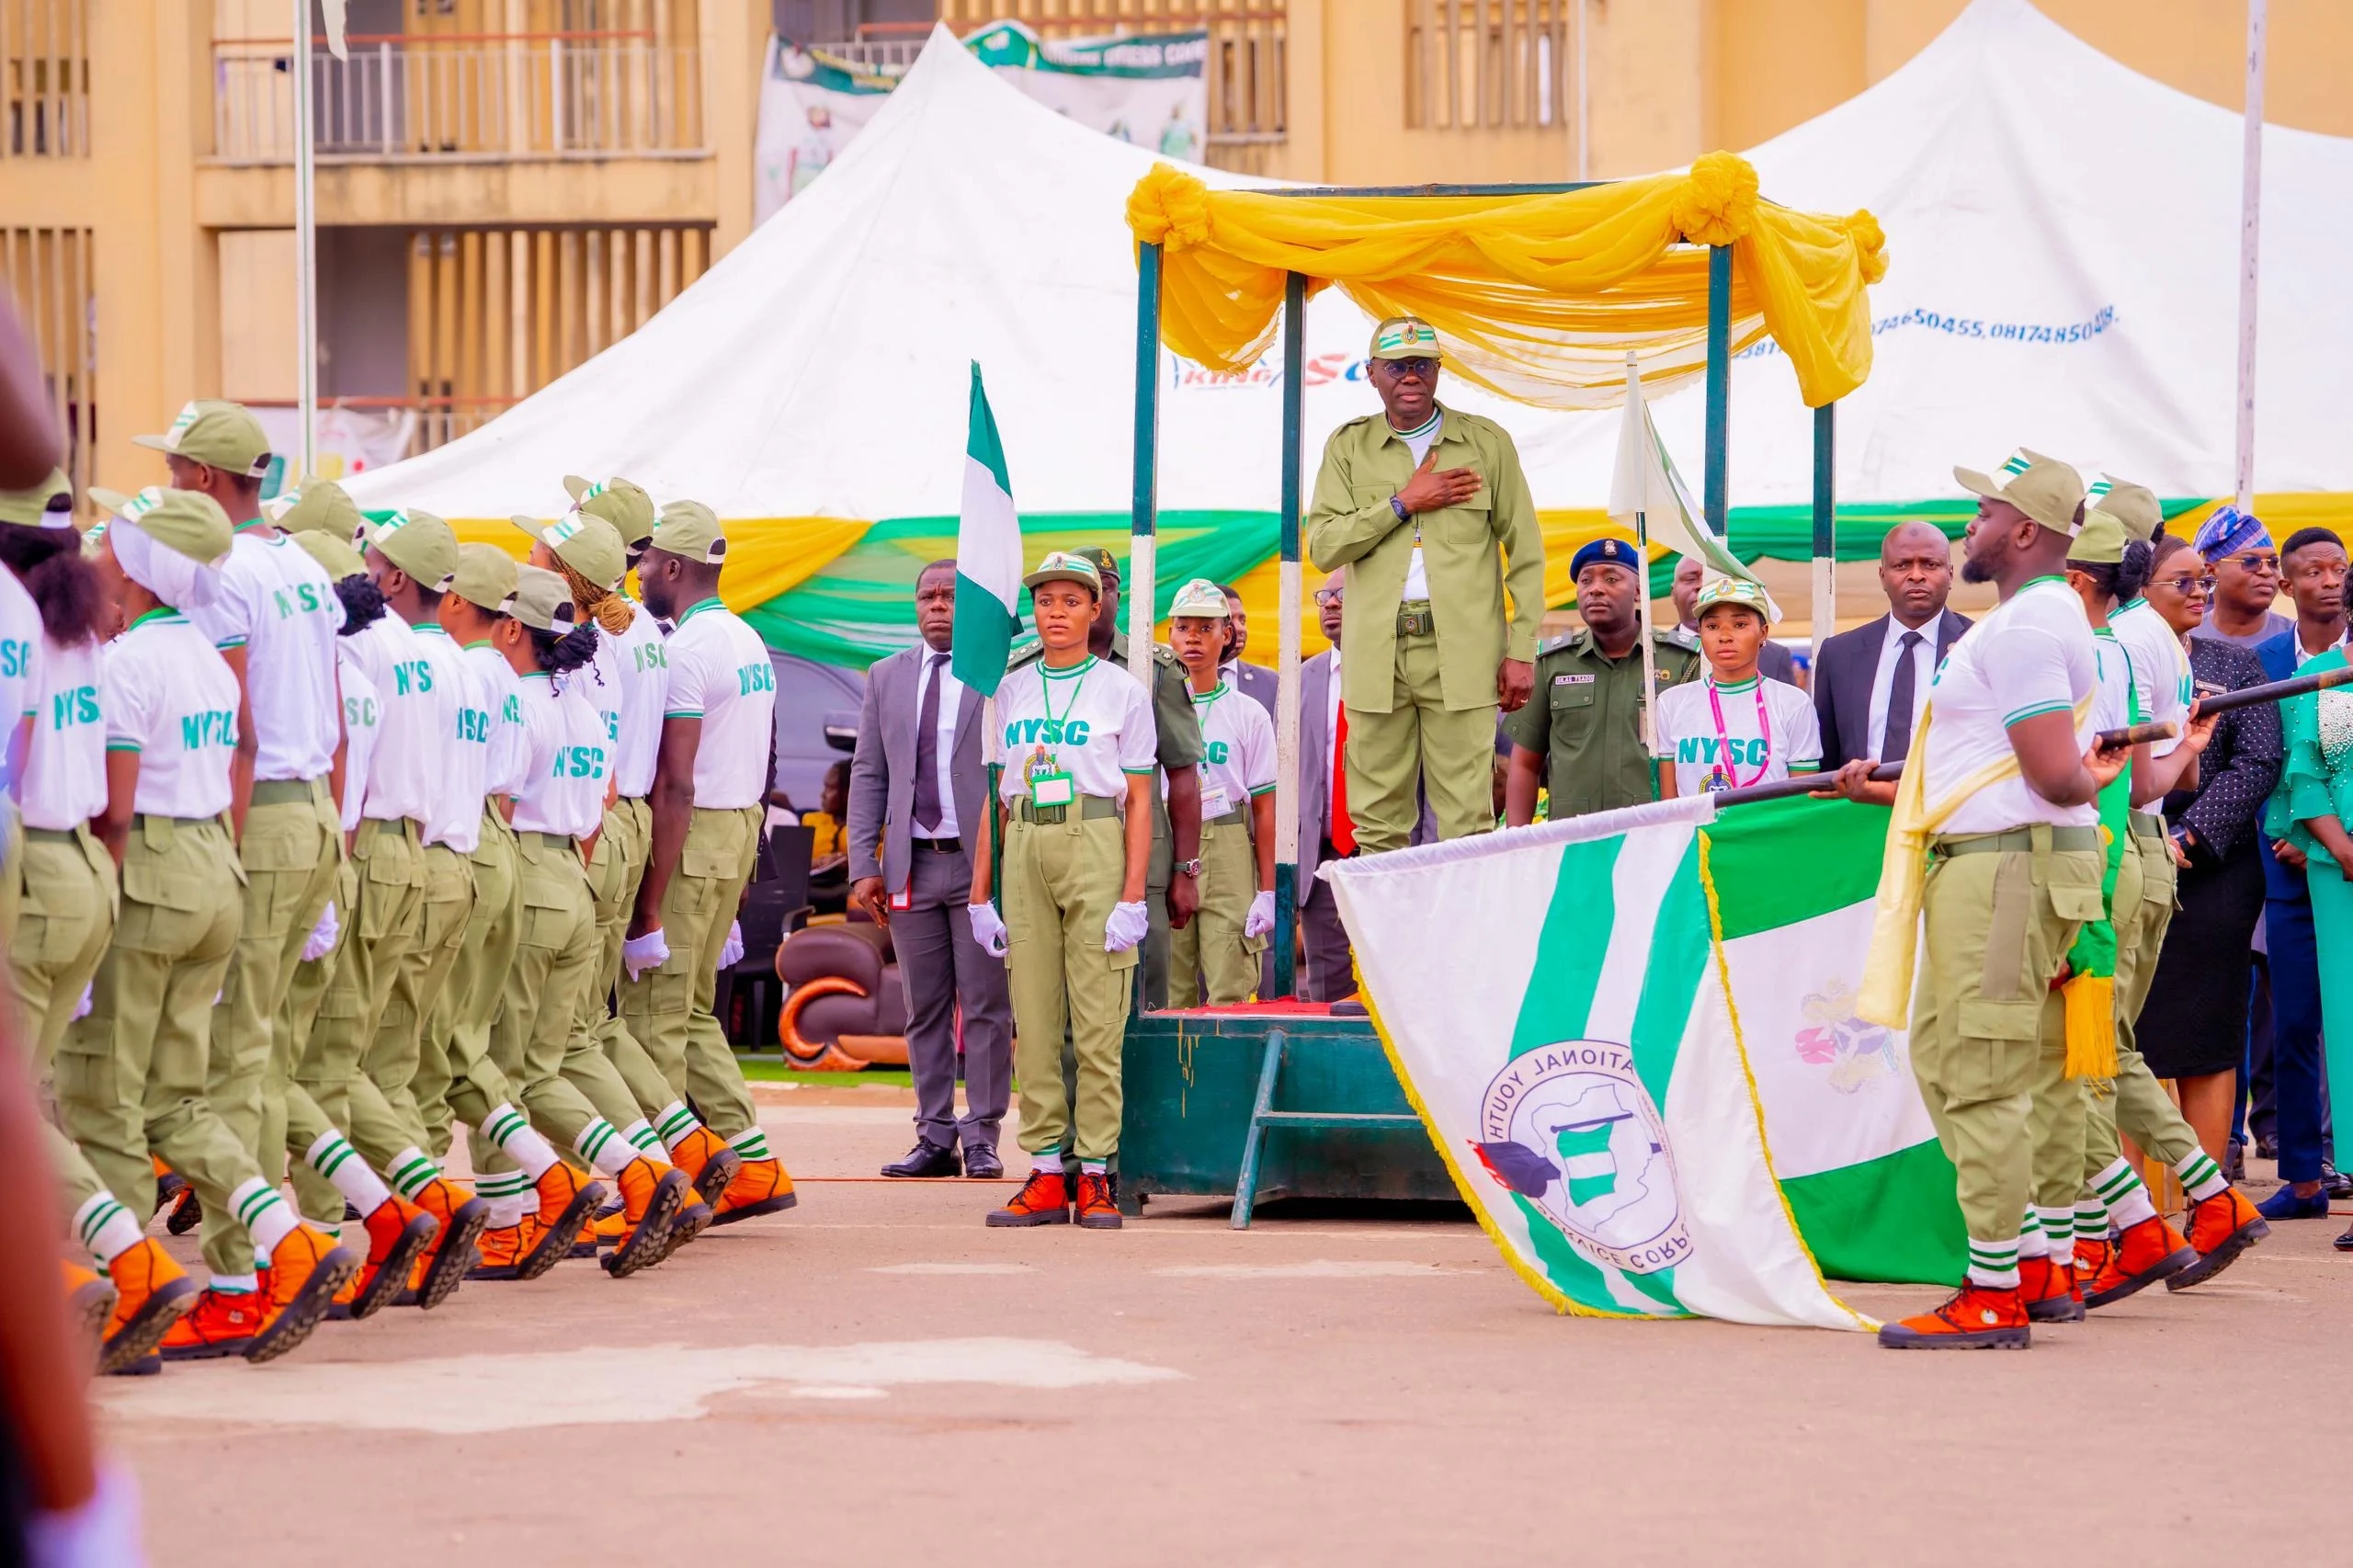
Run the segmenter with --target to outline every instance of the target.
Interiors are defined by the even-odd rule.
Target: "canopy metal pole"
[[[1125,591],[1128,595],[1129,668],[1135,677],[1151,689],[1154,615],[1154,545],[1156,508],[1157,381],[1161,296],[1161,248],[1148,243],[1139,247],[1131,532],[1131,556]]]
[[[309,483],[315,475],[314,434],[317,396],[316,378],[317,345],[315,228],[313,177],[314,128],[313,124],[310,11],[311,0],[293,0],[292,80],[295,157],[294,185],[297,275],[296,322],[299,358],[297,389],[301,483]]]
[[[2256,415],[2256,322],[2262,142],[2265,79],[2267,0],[2247,0],[2246,59],[2243,147],[2242,219],[2236,383],[2235,506],[2243,511],[2253,511]]]
[[[1728,526],[1728,405],[1730,366],[1730,310],[1732,285],[1732,251],[1728,245],[1711,246],[1709,274],[1703,510],[1708,527],[1720,539],[1726,537]]]
[[[1824,644],[1836,631],[1836,565],[1835,443],[1835,401],[1815,408],[1813,426],[1813,550],[1812,618],[1813,627],[1811,659],[1818,671]]]
[[[1302,891],[1298,886],[1300,824],[1301,629],[1302,573],[1301,540],[1306,277],[1293,271],[1287,275],[1283,323],[1283,381],[1279,604],[1279,684],[1276,714],[1277,744],[1276,843],[1273,995],[1296,995],[1294,928]]]

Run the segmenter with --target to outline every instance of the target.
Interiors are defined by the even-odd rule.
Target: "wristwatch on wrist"
[[[1172,866],[1172,871],[1199,879],[1202,871],[1203,862],[1200,858],[1197,857],[1189,860],[1174,862]]]
[[[1410,513],[1399,495],[1392,494],[1388,504],[1400,522],[1409,520]]]

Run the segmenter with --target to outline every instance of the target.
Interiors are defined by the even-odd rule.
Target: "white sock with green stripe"
[[[746,1162],[769,1160],[773,1157],[761,1129],[755,1127],[727,1141]]]
[[[620,1129],[620,1136],[642,1153],[667,1163],[667,1149],[647,1119],[642,1118]]]
[[[2072,1264],[2074,1219],[2072,1206],[2050,1207],[2038,1206],[2036,1211],[2045,1244],[2045,1255],[2055,1263]]]
[[[489,1227],[495,1229],[510,1228],[519,1223],[524,1216],[535,1206],[532,1180],[524,1171],[517,1170],[482,1175],[476,1181],[476,1193],[489,1207]]]
[[[82,1203],[71,1221],[76,1236],[102,1266],[110,1265],[115,1257],[136,1245],[142,1238],[142,1229],[127,1210],[108,1193],[102,1191]]]
[[[442,1176],[443,1173],[437,1164],[419,1148],[412,1146],[402,1150],[391,1162],[387,1172],[392,1188],[407,1201],[415,1202],[420,1192]]]
[[[1988,1289],[2018,1289],[2020,1282],[2018,1270],[2019,1241],[2015,1238],[1993,1242],[1971,1236],[1967,1242],[1969,1261],[1966,1274],[1970,1283]]]
[[[2154,1208],[2142,1181],[2127,1160],[2120,1156],[2101,1170],[2093,1181],[2093,1187],[2106,1206],[2115,1225],[2121,1231],[2156,1217]]]
[[[679,1143],[701,1127],[701,1123],[682,1102],[673,1101],[652,1119],[652,1126],[665,1150],[674,1151]]]
[[[2078,1240],[2106,1241],[2109,1227],[2109,1217],[2106,1203],[2096,1197],[2079,1201],[2074,1206],[2074,1233]]]
[[[1032,1153],[1032,1174],[1062,1175],[1063,1168],[1059,1149],[1052,1147]]]
[[[2194,1149],[2175,1164],[2174,1167],[2189,1197],[2194,1200],[2201,1201],[2219,1196],[2229,1185],[2216,1162],[2200,1149]]]
[[[2047,1244],[2037,1210],[2029,1207],[2023,1211],[2016,1249],[2017,1256],[2025,1259],[2039,1259],[2047,1256]],[[1976,1244],[1972,1243],[1972,1254]]]
[[[297,1229],[301,1219],[265,1177],[255,1176],[239,1185],[230,1195],[231,1212],[246,1228],[257,1254],[266,1256],[275,1252],[276,1247]]]
[[[305,1158],[314,1171],[330,1181],[345,1199],[365,1217],[391,1199],[392,1191],[341,1134],[331,1130],[323,1135],[307,1150]]]
[[[574,1141],[574,1149],[598,1174],[616,1178],[634,1161],[641,1157],[638,1151],[608,1120],[599,1117],[592,1119]]]
[[[257,1274],[248,1273],[235,1276],[213,1274],[206,1280],[206,1288],[222,1295],[249,1294],[257,1292],[259,1285]]]
[[[527,1186],[531,1185],[559,1162],[553,1147],[530,1127],[525,1117],[507,1103],[494,1108],[482,1122],[480,1131],[522,1168]]]

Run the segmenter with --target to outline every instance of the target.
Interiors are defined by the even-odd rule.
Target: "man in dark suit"
[[[1879,573],[1892,612],[1863,626],[1829,637],[1814,659],[1812,691],[1822,731],[1824,773],[1829,773],[1858,757],[1893,763],[1909,756],[1919,711],[1934,677],[1952,646],[1972,622],[1945,607],[1954,581],[1949,543],[1940,530],[1926,522],[1904,522],[1891,529],[1882,541]]]
[[[1339,701],[1338,646],[1341,631],[1345,571],[1335,571],[1314,593],[1316,614],[1332,650],[1302,660],[1299,746],[1299,911],[1307,970],[1297,989],[1306,1000],[1330,1003],[1356,991],[1351,944],[1338,915],[1334,892],[1315,876],[1317,867],[1327,858],[1344,858],[1356,850],[1353,825],[1347,813],[1344,756],[1336,741],[1345,733],[1345,711]]]
[[[1220,585],[1228,606],[1232,637],[1221,673],[1228,685],[1255,700],[1272,719],[1276,710],[1279,674],[1273,669],[1243,661],[1247,643],[1246,612],[1237,591],[1230,585]]]
[[[995,1145],[1007,1105],[1011,1069],[1011,1013],[1005,966],[972,938],[967,913],[972,876],[971,846],[988,830],[988,787],[982,757],[982,697],[956,678],[950,668],[956,562],[946,559],[925,567],[915,590],[920,643],[879,661],[869,672],[850,775],[847,836],[853,903],[890,931],[906,999],[908,1055],[916,1096],[917,1144],[906,1158],[881,1170],[887,1176],[949,1176],[963,1173],[985,1180],[1004,1174]],[[955,1115],[956,1018],[961,1004],[967,1109],[961,1122]]]

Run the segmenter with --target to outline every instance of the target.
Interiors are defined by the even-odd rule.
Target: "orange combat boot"
[[[2020,1257],[2020,1293],[2030,1322],[2080,1322],[2086,1313],[2079,1292],[2075,1287],[2070,1254],[2058,1257]]]
[[[102,1346],[104,1335],[116,1304],[118,1291],[107,1277],[71,1259],[61,1259],[63,1287],[70,1323],[94,1351]]]
[[[744,1164],[741,1153],[708,1129],[698,1124],[669,1153],[673,1165],[688,1173],[700,1199],[717,1209]]]
[[[985,1219],[989,1227],[1022,1227],[1070,1222],[1070,1198],[1063,1175],[1060,1170],[1033,1170],[1021,1188],[1003,1208],[990,1212]]]
[[[2029,1318],[2018,1288],[1994,1288],[1965,1282],[1953,1297],[1932,1312],[1881,1326],[1878,1337],[1881,1347],[1939,1349],[1984,1348],[2028,1348],[2030,1345]]]
[[[672,1255],[709,1229],[715,1220],[715,1213],[711,1206],[690,1191],[688,1200],[681,1207],[673,1221],[665,1256]]]
[[[483,1261],[467,1275],[470,1278],[527,1280],[541,1277],[568,1255],[580,1232],[606,1197],[602,1184],[585,1180],[569,1165],[558,1160],[535,1183],[539,1211],[526,1214],[518,1225],[485,1231],[479,1243]]]
[[[408,1285],[413,1272],[441,1228],[438,1221],[424,1209],[392,1194],[364,1219],[370,1244],[365,1265],[357,1278],[355,1291],[347,1302],[349,1318],[362,1320],[391,1305]]]
[[[2194,1203],[2189,1217],[2188,1244],[2198,1254],[2197,1261],[2165,1279],[2169,1291],[2187,1290],[2213,1278],[2233,1263],[2241,1253],[2268,1235],[2268,1225],[2254,1205],[2234,1187],[2226,1186],[2222,1192]]]
[[[789,1209],[797,1203],[793,1184],[779,1160],[772,1157],[743,1161],[739,1171],[725,1189],[721,1200],[713,1206],[715,1225],[725,1225]]]
[[[107,1270],[116,1292],[114,1309],[101,1346],[97,1369],[108,1374],[122,1373],[151,1357],[174,1325],[197,1304],[198,1288],[155,1239],[144,1238],[116,1256]]]
[[[2078,1297],[2082,1296],[2086,1282],[2095,1279],[2109,1262],[2113,1250],[2110,1241],[2104,1235],[2097,1238],[2077,1237],[2074,1244],[2074,1271]]]
[[[208,1286],[197,1295],[193,1308],[171,1325],[158,1346],[163,1360],[173,1361],[247,1356],[268,1318],[268,1297],[262,1291],[222,1292]]]
[[[670,1231],[680,1209],[693,1190],[686,1171],[641,1156],[631,1161],[616,1178],[623,1198],[625,1233],[603,1265],[613,1278],[622,1278],[661,1261],[668,1254]]]
[[[619,1245],[628,1233],[624,1204],[618,1200],[608,1200],[597,1213],[585,1222],[567,1256],[574,1259],[594,1257]]]
[[[439,1227],[417,1264],[410,1283],[415,1304],[425,1311],[438,1306],[453,1293],[477,1262],[477,1245],[487,1227],[490,1215],[489,1204],[444,1178],[437,1177],[416,1192],[416,1205],[436,1219]]]
[[[2200,1260],[2197,1251],[2160,1215],[2125,1228],[2111,1244],[2109,1256],[2097,1274],[2083,1287],[2086,1308],[2097,1309],[2129,1297],[2150,1285],[2183,1271]]]
[[[1108,1229],[1120,1228],[1123,1222],[1108,1174],[1081,1170],[1076,1192],[1074,1223],[1083,1228]]]
[[[356,1278],[365,1263],[361,1253],[338,1245],[335,1238],[306,1222],[299,1224],[271,1250],[267,1272],[267,1319],[244,1352],[248,1360],[263,1363],[290,1352],[308,1338],[341,1290]]]

